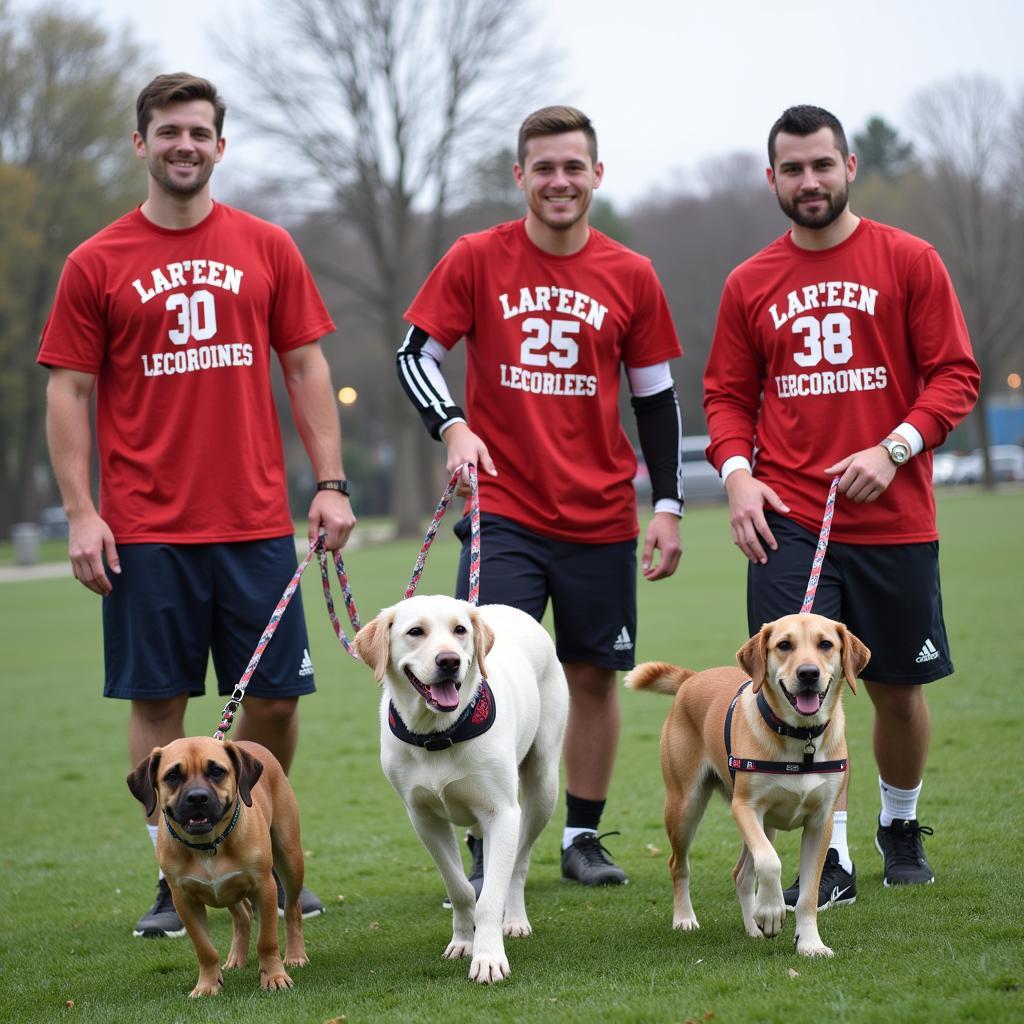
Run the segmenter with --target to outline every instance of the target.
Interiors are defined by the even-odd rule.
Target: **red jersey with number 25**
[[[532,244],[521,219],[460,238],[432,272],[404,316],[449,349],[464,336],[467,342],[466,408],[470,428],[483,439],[496,465],[498,477],[480,476],[481,509],[515,520],[542,535],[585,543],[610,543],[636,538],[638,529],[634,487],[636,456],[621,424],[618,401],[622,367],[654,365],[682,354],[664,294],[650,261],[592,228],[585,247],[571,256],[550,255]]]
[[[271,349],[280,353],[314,341],[335,329],[310,274],[292,239],[283,229],[225,205],[215,204],[211,214],[190,230],[167,230],[154,225],[135,209],[72,251],[65,265],[38,354],[39,363],[96,375],[96,427],[101,469],[100,512],[119,542],[224,542],[283,536],[294,532],[287,501],[283,449],[270,379]]]
[[[754,476],[773,488],[803,527],[818,532],[830,482],[824,470],[849,455],[877,444],[904,420],[919,430],[928,449],[936,447],[974,405],[980,379],[961,310],[946,270],[933,246],[905,232],[862,217],[852,235],[834,248],[812,251],[798,248],[788,233],[736,268],[726,281],[705,376],[705,409],[711,441],[708,454],[718,470],[731,455],[750,457],[755,444]],[[874,502],[857,504],[839,497],[833,521],[832,538],[851,543],[879,544],[932,541],[937,535],[929,450],[899,468],[889,488]]]

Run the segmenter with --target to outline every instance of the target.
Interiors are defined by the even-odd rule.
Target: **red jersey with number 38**
[[[428,278],[404,317],[449,348],[465,336],[467,343],[466,409],[470,428],[485,441],[499,476],[480,475],[481,510],[508,517],[543,535],[583,543],[610,543],[636,538],[638,531],[635,491],[636,456],[621,424],[618,401],[622,368],[654,365],[682,354],[667,303],[651,262],[592,228],[585,247],[569,257],[549,254],[532,244],[522,219],[459,238]]]
[[[101,470],[100,511],[118,542],[224,542],[290,535],[294,529],[288,507],[282,444],[270,379],[270,356],[314,341],[335,329],[293,239],[283,229],[221,203],[192,229],[170,230],[156,226],[135,209],[74,249],[66,262],[38,354],[39,363],[96,375],[96,428]]]
[[[856,452],[876,445],[904,420],[919,430],[928,449],[936,447],[974,405],[980,379],[961,310],[946,270],[933,246],[905,232],[862,218],[851,236],[835,247],[820,251],[800,249],[787,234],[735,269],[726,281],[705,376],[705,409],[711,441],[708,455],[718,470],[731,455],[750,458],[755,447],[754,476],[774,489],[798,523],[816,533],[820,526],[830,481],[825,468]],[[856,504],[839,497],[832,526],[832,537],[839,541],[876,544],[931,541],[937,536],[929,450],[899,468],[889,488],[874,502]]]

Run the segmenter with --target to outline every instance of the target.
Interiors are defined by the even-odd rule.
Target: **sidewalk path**
[[[0,567],[0,584],[25,581],[72,577],[70,562],[64,561],[39,564],[30,566],[14,566]],[[357,526],[344,550],[346,553],[366,546],[388,542],[395,538],[395,531],[392,526],[386,524],[378,526],[362,528]],[[308,550],[308,540],[304,537],[296,537],[296,553],[304,558]]]

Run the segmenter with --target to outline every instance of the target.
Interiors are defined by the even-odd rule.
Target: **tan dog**
[[[224,984],[218,954],[210,938],[206,907],[228,907],[233,920],[233,940],[224,968],[243,968],[248,956],[253,906],[258,909],[260,921],[257,943],[261,988],[275,990],[294,986],[284,967],[307,965],[298,900],[304,873],[297,801],[282,768],[270,751],[254,742],[223,742],[207,737],[191,737],[154,749],[127,778],[128,787],[150,815],[158,804],[164,817],[157,841],[157,859],[167,879],[176,908],[195,947],[201,973],[191,996],[216,995]],[[286,954],[282,963],[277,929],[278,903],[272,868],[276,868],[285,892]]]
[[[696,672],[664,663],[644,663],[633,670],[626,679],[627,687],[676,695],[661,737],[661,763],[666,788],[664,820],[673,851],[669,864],[675,895],[673,928],[690,931],[700,927],[690,901],[688,851],[711,794],[718,789],[728,800],[744,843],[733,873],[746,931],[753,937],[778,936],[786,913],[781,882],[781,863],[773,845],[776,830],[802,829],[799,898],[796,908],[796,950],[804,956],[833,956],[832,950],[823,944],[817,928],[818,885],[831,834],[833,808],[845,781],[846,749],[841,692],[843,676],[856,694],[855,680],[869,660],[870,650],[841,624],[818,615],[798,613],[767,624],[737,652],[737,660],[743,671],[728,667]],[[733,783],[727,758],[725,735],[727,716],[730,720]],[[741,684],[753,680],[737,697]]]
[[[568,709],[568,687],[552,641],[541,625],[522,611],[502,605],[475,606],[444,596],[415,596],[384,610],[356,635],[355,648],[383,685],[381,709],[381,762],[386,777],[405,803],[412,825],[440,870],[453,908],[452,938],[442,956],[449,959],[472,956],[469,978],[480,983],[500,982],[510,974],[502,936],[521,937],[532,934],[523,896],[532,847],[550,818],[557,800],[560,756]],[[453,825],[470,828],[484,841],[484,882],[478,901],[464,873]]]

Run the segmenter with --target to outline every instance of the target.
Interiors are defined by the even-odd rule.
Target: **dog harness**
[[[794,727],[779,718],[772,710],[763,693],[759,692],[755,703],[765,723],[778,734],[805,741],[803,760],[794,762],[757,760],[733,756],[731,752],[731,728],[734,711],[743,692],[753,681],[748,679],[740,687],[729,706],[725,720],[724,735],[727,760],[731,778],[735,781],[735,771],[770,774],[792,774],[846,772],[848,765],[848,758],[816,762],[812,759],[817,749],[812,741],[818,737],[827,729],[829,721],[814,727]]]
[[[181,844],[191,849],[208,852],[216,854],[218,848],[228,837],[234,829],[240,816],[241,799],[237,798],[234,813],[227,827],[221,835],[211,842],[199,844],[189,842],[176,833],[172,828],[166,815],[164,815],[165,826],[170,835]]]
[[[495,721],[495,707],[493,693],[486,679],[482,679],[477,693],[452,726],[446,730],[424,734],[414,733],[404,724],[393,703],[389,702],[388,723],[392,734],[404,742],[432,751],[448,749],[456,743],[472,739],[488,731]]]

